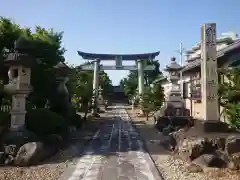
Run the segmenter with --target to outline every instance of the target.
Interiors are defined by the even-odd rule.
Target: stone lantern
[[[103,105],[104,103],[103,94],[102,96],[103,90],[101,87],[101,85],[98,90],[98,97],[97,101],[99,102],[96,102],[100,105]]]
[[[61,62],[60,62],[55,66],[54,67],[56,75],[56,79],[57,83],[59,83],[58,87],[57,89],[58,93],[62,93],[66,95],[67,96],[69,96],[68,90],[66,86],[66,83],[69,81],[68,74],[70,70],[70,69],[65,63]]]
[[[56,74],[57,81],[63,81],[64,79],[68,79],[67,76],[70,70],[70,69],[64,62],[60,62],[55,66],[54,67]]]
[[[171,58],[171,62],[170,64],[166,66],[165,71],[168,72],[168,81],[169,81],[171,85],[170,84],[170,89],[166,98],[168,104],[170,104],[175,108],[181,108],[184,106],[184,102],[182,97],[181,94],[180,86],[179,82],[180,78],[180,72],[182,68],[179,64],[176,63],[176,61],[175,57],[173,57]]]
[[[63,93],[68,96],[69,96],[68,90],[66,86],[66,83],[69,81],[68,74],[70,70],[70,69],[65,63],[61,62],[60,62],[55,66],[54,67],[56,75],[56,79],[57,83],[59,83],[57,90],[59,93]]]
[[[20,128],[24,126],[25,122],[26,108],[26,99],[29,94],[32,90],[32,87],[30,83],[31,75],[31,66],[33,65],[34,59],[34,58],[29,55],[28,52],[30,49],[30,41],[26,40],[25,38],[21,37],[15,43],[14,51],[9,54],[5,60],[4,63],[9,68],[8,72],[9,82],[6,86],[5,84],[4,87],[5,92],[12,95],[12,108],[10,114],[11,112],[11,130],[15,131],[20,129]]]
[[[70,70],[70,69],[65,63],[61,62],[60,62],[55,66],[54,67],[56,76],[57,86],[56,93],[53,95],[55,96],[53,102],[52,101],[53,110],[59,113],[65,117],[68,115],[68,109],[70,104],[70,100],[68,88],[67,88],[66,84],[69,80],[68,76],[67,76]]]
[[[159,111],[154,114],[154,118],[157,128],[165,134],[169,134],[172,130],[173,129],[181,127],[185,127],[191,125],[192,127],[193,123],[193,120],[188,109],[186,109],[184,100],[181,94],[180,86],[179,82],[180,78],[180,75],[182,68],[179,64],[176,63],[176,59],[173,57],[170,64],[166,66],[165,71],[168,72],[168,79],[170,86],[169,90],[166,94],[166,100],[163,106]]]

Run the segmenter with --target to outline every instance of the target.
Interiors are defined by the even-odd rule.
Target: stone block
[[[231,131],[228,124],[220,121],[218,120],[205,120],[204,123],[204,132],[211,132],[226,133]]]
[[[214,154],[204,154],[200,156],[192,161],[192,163],[193,163],[202,167],[216,167],[221,168],[226,167],[226,163],[220,158],[216,155]]]

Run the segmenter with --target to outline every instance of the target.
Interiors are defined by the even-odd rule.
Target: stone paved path
[[[67,178],[63,176],[62,179],[75,180],[162,180],[149,154],[144,150],[142,142],[140,139],[139,135],[132,126],[130,122],[129,117],[124,107],[119,105],[114,107],[112,111],[107,113],[111,118],[95,135],[92,141],[79,159],[72,172]]]

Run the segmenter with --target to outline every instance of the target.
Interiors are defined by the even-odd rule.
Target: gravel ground
[[[156,164],[163,176],[165,180],[215,180],[240,180],[240,173],[227,170],[228,169],[222,170],[224,169],[218,170],[220,169],[209,169],[208,172],[196,173],[189,173],[186,169],[187,164],[181,160],[173,158],[173,156],[169,155],[153,155],[153,158]]]
[[[67,162],[65,163],[51,164],[38,166],[26,168],[24,167],[5,167],[0,169],[0,180],[44,180],[42,179],[49,180],[57,180],[63,172],[64,170],[67,166]]]
[[[226,169],[206,169],[205,172],[199,173],[189,173],[186,169],[187,163],[179,159],[177,159],[162,147],[159,144],[159,139],[161,139],[161,134],[154,128],[153,121],[146,122],[144,117],[137,117],[136,114],[137,110],[132,111],[128,106],[127,110],[131,118],[133,123],[136,127],[145,141],[146,142],[146,146],[151,156],[155,163],[165,180],[221,180],[240,180],[240,171],[230,171]]]
[[[35,166],[29,167],[0,167],[0,180],[57,180],[68,166],[70,163],[74,163],[75,159],[74,158],[78,150],[74,144],[73,145],[66,149],[60,152],[42,165]],[[89,137],[91,133],[93,136],[94,132],[98,129],[98,124],[102,122],[100,120],[94,121],[94,120],[90,122],[84,127],[84,129],[86,133],[85,135],[78,139],[73,141],[77,142],[78,146],[79,147],[83,146],[89,140],[88,136]]]

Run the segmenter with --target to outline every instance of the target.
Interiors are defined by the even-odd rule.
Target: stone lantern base
[[[12,95],[12,109],[10,113],[11,115],[11,125],[10,129],[14,131],[25,125],[26,106],[26,98],[31,91],[32,91],[32,87],[30,86],[22,86],[25,88],[21,89],[18,89],[16,84],[11,83],[4,86],[4,90],[8,93]]]
[[[25,125],[25,121],[26,111],[12,111],[10,112],[11,116],[11,130],[14,131],[18,131],[19,129],[20,127],[20,129]]]

